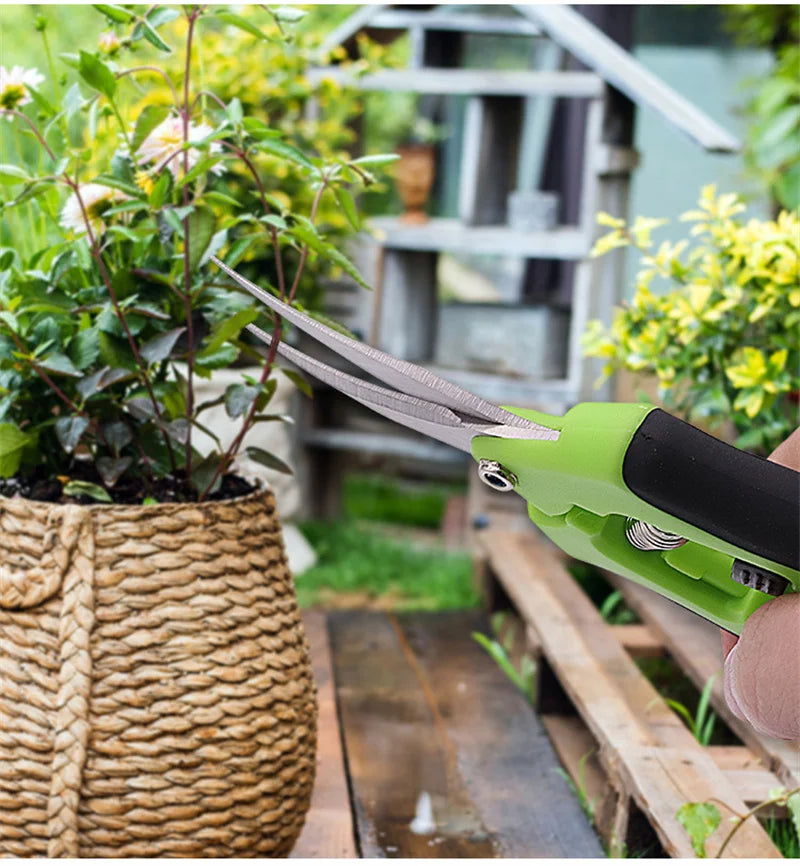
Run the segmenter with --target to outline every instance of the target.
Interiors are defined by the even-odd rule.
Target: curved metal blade
[[[540,435],[539,431],[463,420],[459,415],[441,404],[381,387],[340,371],[284,343],[279,343],[277,352],[299,368],[372,410],[394,421],[471,454],[471,441],[476,435],[499,436],[506,438],[557,438],[558,432],[543,428],[545,432]],[[267,345],[271,345],[271,336],[251,323],[246,328]]]
[[[558,439],[558,431],[519,417],[413,363],[400,359],[348,337],[314,320],[271,295],[224,264],[221,260],[212,255],[211,260],[243,288],[271,309],[323,344],[360,368],[401,392],[441,405],[478,421],[524,429],[529,432],[538,431],[541,435],[530,438]]]

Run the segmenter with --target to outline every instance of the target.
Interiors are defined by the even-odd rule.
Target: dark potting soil
[[[107,491],[115,504],[141,504],[144,498],[149,497],[161,503],[174,502],[198,502],[198,494],[188,486],[184,478],[170,476],[151,482],[147,479],[122,479],[111,489]],[[63,492],[64,483],[60,479],[35,473],[28,477],[14,477],[0,480],[0,496],[9,497],[17,496],[39,501],[67,504],[74,503],[89,505],[99,503],[87,496],[65,496]],[[257,487],[242,477],[230,473],[223,476],[220,488],[214,493],[206,497],[207,502],[241,497],[253,492]],[[81,478],[78,473],[72,473],[70,480],[81,480],[99,484],[98,479],[93,477]]]

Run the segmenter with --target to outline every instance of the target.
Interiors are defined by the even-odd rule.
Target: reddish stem
[[[189,351],[187,355],[187,415],[191,420],[194,410],[194,387],[193,382],[195,363],[194,331],[192,317],[189,216],[183,219],[184,235],[184,304]],[[184,149],[183,154],[184,177],[189,172],[189,151],[187,146],[189,141],[190,103],[190,80],[192,44],[195,23],[200,12],[198,6],[193,6],[188,16],[188,27],[183,92],[182,120]],[[190,481],[192,470],[192,425],[190,420],[186,442],[186,478]],[[184,184],[182,191],[183,206],[187,207],[189,203],[189,192],[188,185]]]

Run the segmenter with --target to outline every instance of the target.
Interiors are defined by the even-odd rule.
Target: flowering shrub
[[[586,354],[605,359],[604,375],[623,369],[656,375],[663,402],[691,420],[713,423],[732,418],[738,433],[737,446],[758,451],[771,451],[795,426],[797,419],[797,396],[800,389],[800,292],[798,264],[800,222],[795,215],[783,211],[775,221],[736,219],[745,207],[734,194],[717,195],[713,185],[703,188],[698,209],[687,213],[680,218],[694,224],[689,235],[696,241],[664,242],[654,251],[650,234],[666,221],[639,218],[630,226],[606,214],[598,214],[598,222],[613,229],[598,241],[592,253],[599,256],[619,246],[633,246],[641,252],[641,265],[632,302],[616,309],[610,329],[592,321],[585,339]],[[667,282],[667,290],[661,295],[651,290],[656,277]]]
[[[318,227],[319,209],[330,200],[356,221],[351,189],[372,182],[372,170],[392,157],[323,158],[259,118],[250,116],[236,97],[224,102],[214,91],[196,89],[193,73],[204,27],[236,26],[260,42],[269,38],[254,19],[211,7],[98,7],[109,26],[93,49],[68,58],[81,78],[53,105],[41,89],[45,79],[34,69],[0,70],[0,113],[39,149],[33,158],[20,146],[16,162],[0,165],[0,182],[7,190],[2,215],[13,244],[0,250],[0,479],[14,478],[18,490],[53,498],[141,501],[149,497],[194,500],[225,492],[231,466],[252,424],[285,420],[268,412],[281,323],[221,277],[212,260],[217,255],[234,266],[248,250],[269,249],[275,265],[272,290],[292,303],[308,260],[330,261],[363,283],[359,273]],[[245,374],[214,403],[197,403],[193,382],[234,361],[241,351],[260,364],[259,376]],[[175,80],[161,65],[124,63],[146,42],[166,54],[165,26],[181,18],[183,31],[182,78]],[[306,209],[270,191],[259,161],[265,157],[302,177],[311,195]],[[214,432],[203,424],[203,411],[220,402],[241,427],[230,448],[224,450]],[[273,341],[266,358],[243,341],[243,330],[253,321],[273,330]],[[261,13],[283,32],[300,13],[291,7]],[[169,104],[142,98],[140,89],[157,77],[170,95]],[[193,445],[193,431],[200,429],[217,441],[218,449],[203,455]],[[252,447],[247,455],[273,468],[289,470],[271,455]],[[235,165],[249,177],[251,195],[230,184]],[[125,107],[137,103],[129,121]]]

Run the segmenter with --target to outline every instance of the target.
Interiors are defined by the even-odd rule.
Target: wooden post
[[[377,346],[395,356],[414,361],[427,361],[432,358],[436,331],[437,302],[436,291],[436,268],[437,254],[433,252],[395,250],[387,249],[384,254],[382,281],[378,290],[380,294],[377,305]]]

